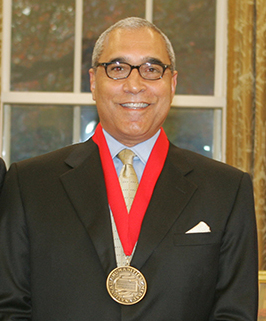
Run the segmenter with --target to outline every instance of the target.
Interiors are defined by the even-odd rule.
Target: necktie
[[[123,165],[122,169],[119,176],[119,180],[126,205],[129,214],[129,212],[132,204],[138,187],[138,180],[137,176],[133,167],[133,159],[135,155],[134,152],[128,149],[124,149],[118,154],[118,158],[122,161]]]

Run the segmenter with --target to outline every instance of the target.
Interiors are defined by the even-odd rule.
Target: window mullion
[[[80,93],[81,89],[81,77],[82,55],[82,37],[83,15],[83,0],[76,0],[75,21],[75,35],[74,58],[74,87],[73,89],[74,93]],[[73,112],[73,143],[80,141],[80,106],[75,106]]]
[[[10,160],[10,144],[11,122],[11,106],[4,106],[3,96],[3,92],[10,92],[11,53],[11,45],[12,23],[12,0],[3,0],[3,12],[2,23],[3,27],[2,38],[2,57],[1,66],[2,70],[1,81],[1,129],[1,141],[0,145],[3,157],[8,167]]]
[[[214,93],[215,97],[223,97],[224,103],[222,106],[222,110],[220,130],[220,134],[214,134],[214,138],[219,141],[219,143],[221,146],[221,160],[225,162],[226,160],[225,150],[226,148],[226,88],[227,66],[227,20],[228,4],[228,0],[217,0],[216,5],[216,36],[215,59],[215,72],[214,89]],[[214,154],[216,159],[215,152]],[[215,125],[215,119],[214,122]]]
[[[217,0],[216,7],[216,31],[215,62],[215,72],[214,91],[214,95],[218,97],[225,96],[226,74],[226,54],[227,46],[226,48],[227,40],[227,0]]]
[[[222,139],[221,135],[222,129],[222,115],[223,111],[220,109],[216,109],[215,108],[213,118],[214,116],[213,123],[213,158],[217,160],[223,160],[223,156],[221,152]]]
[[[83,15],[83,0],[76,0],[75,3],[76,10],[75,11],[75,35],[74,56],[74,86],[73,91],[76,93],[80,93],[81,89],[81,76],[82,54],[82,37]]]
[[[9,105],[2,105],[3,107],[3,118],[5,121],[3,125],[3,131],[2,129],[3,136],[2,155],[4,160],[5,160],[7,168],[9,167],[10,163],[11,155],[10,151],[11,143],[11,106]]]
[[[10,84],[11,62],[11,45],[12,23],[12,0],[3,0],[3,17],[2,24],[3,22],[2,43],[2,63],[1,61],[2,67],[1,65],[2,71],[2,85],[1,83],[2,92],[9,92],[10,90]]]
[[[150,21],[151,23],[153,20],[153,0],[146,0],[145,16],[146,20]]]

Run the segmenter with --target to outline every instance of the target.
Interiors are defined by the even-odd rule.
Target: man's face
[[[96,102],[101,124],[104,129],[116,139],[125,145],[132,146],[148,139],[156,133],[163,123],[169,111],[171,102],[174,95],[177,81],[177,72],[172,73],[168,67],[160,80],[146,80],[141,77],[137,69],[133,69],[128,78],[119,80],[111,79],[107,77],[104,67],[99,66],[96,71],[90,68],[91,89],[93,98]],[[159,33],[147,28],[135,29],[137,30],[117,29],[112,31],[104,42],[104,48],[99,60],[99,62],[123,61],[133,65],[138,65],[155,59],[165,64],[170,64],[170,60],[168,56],[164,41]]]

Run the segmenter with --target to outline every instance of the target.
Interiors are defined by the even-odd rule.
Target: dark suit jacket
[[[143,222],[136,250],[131,265],[139,269],[147,279],[148,291],[143,300],[133,306],[121,306],[109,297],[105,285],[107,275],[116,265],[105,185],[97,145],[91,141],[68,147],[39,157],[14,164],[7,175],[0,202],[1,223],[0,232],[0,320],[67,321],[167,321],[175,320],[184,321],[230,320],[239,321],[256,320],[257,296],[257,254],[256,231],[251,182],[247,174],[220,163],[170,145],[165,165],[157,183]],[[201,220],[211,227],[211,233],[184,234]]]

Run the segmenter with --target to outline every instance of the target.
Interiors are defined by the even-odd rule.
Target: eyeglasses
[[[137,66],[130,65],[129,63],[121,62],[117,61],[117,62],[102,63],[98,63],[95,67],[102,66],[105,68],[106,75],[110,78],[116,80],[124,79],[128,77],[131,73],[133,69],[137,69],[140,75],[143,79],[150,80],[157,80],[163,77],[163,75],[166,69],[171,67],[170,65],[158,63],[151,63],[147,62]]]

